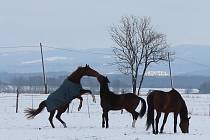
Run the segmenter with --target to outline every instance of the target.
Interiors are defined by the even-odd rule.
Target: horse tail
[[[141,106],[142,105],[141,109],[139,113],[140,118],[142,118],[144,115],[146,111],[146,103],[144,99],[140,97],[139,98],[141,102]]]
[[[148,106],[147,117],[146,126],[146,130],[148,130],[153,122],[154,122],[154,111],[153,98],[153,94],[150,93],[147,97],[147,102]]]
[[[27,115],[24,115],[28,118],[26,119],[32,119],[38,114],[46,107],[46,103],[45,100],[40,103],[38,108],[36,109],[28,108],[24,110],[24,113]]]

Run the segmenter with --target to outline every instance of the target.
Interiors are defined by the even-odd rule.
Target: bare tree
[[[168,50],[167,50],[169,46],[168,46],[166,41],[166,37],[164,34],[156,32],[152,27],[150,23],[150,18],[146,17],[142,18],[137,18],[132,16],[130,17],[122,17],[120,25],[111,27],[111,31],[110,33],[113,40],[117,45],[113,47],[113,51],[116,57],[116,64],[117,64],[120,71],[125,74],[130,74],[131,76],[133,89],[133,93],[136,93],[138,74],[141,71],[141,75],[137,94],[139,94],[144,78],[147,68],[153,63],[157,63],[161,61],[165,61],[168,60],[167,55]]]

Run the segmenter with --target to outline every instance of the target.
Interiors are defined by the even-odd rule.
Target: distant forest
[[[32,92],[39,93],[43,92],[43,79],[41,74],[15,74],[1,73],[0,76],[0,92],[15,92],[18,87],[23,91],[21,92]],[[194,88],[199,89],[201,93],[210,93],[210,77],[200,76],[174,76],[173,79],[174,87],[177,88],[190,89]],[[107,75],[110,81],[110,86],[113,90],[117,91],[121,91],[123,89],[130,89],[131,87],[130,77],[122,74],[109,74],[111,75]],[[170,88],[170,81],[169,77],[157,76],[146,76],[143,84],[143,88]],[[67,73],[49,73],[47,79],[48,88],[49,92],[51,92],[58,88],[62,81],[67,77]],[[99,84],[95,78],[85,77],[83,78],[82,79],[82,84],[83,86],[92,90],[98,90],[99,88]]]

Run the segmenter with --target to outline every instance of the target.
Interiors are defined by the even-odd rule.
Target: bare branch
[[[141,88],[142,83],[143,81],[144,75],[149,65],[163,61],[167,61],[168,44],[167,44],[165,35],[161,33],[156,32],[151,25],[151,21],[149,17],[137,18],[133,16],[129,17],[122,17],[120,24],[117,26],[113,26],[110,31],[111,36],[113,41],[117,44],[114,48],[113,46],[113,51],[116,57],[116,64],[117,64],[120,71],[127,74],[130,74],[132,78],[133,91],[135,94],[136,90],[136,83],[138,75],[139,70],[143,71],[140,82],[139,88]]]

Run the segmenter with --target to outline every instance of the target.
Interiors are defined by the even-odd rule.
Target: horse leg
[[[152,120],[152,124],[153,134],[155,134],[154,121],[154,117]]]
[[[52,127],[52,128],[56,128],[55,127],[53,123],[53,119],[55,112],[55,110],[50,112],[49,121]]]
[[[108,112],[106,112],[105,115],[106,127],[107,129],[109,127],[108,120]]]
[[[161,114],[160,112],[157,112],[157,115],[155,121],[156,119],[156,130],[155,134],[158,134],[158,125]]]
[[[63,124],[64,128],[67,128],[66,124],[61,118],[62,113],[64,113],[67,109],[69,107],[69,103],[66,103],[66,104],[58,109],[58,114],[57,112],[56,118]]]
[[[132,127],[135,128],[135,124],[137,119],[139,115],[139,113],[135,111],[134,111],[131,113],[133,118]]]
[[[66,124],[61,118],[61,116],[63,112],[58,111],[57,115],[56,116],[57,119],[63,124],[64,128],[67,128]]]
[[[178,132],[177,131],[177,119],[178,113],[174,113],[174,133]]]
[[[96,103],[96,101],[95,97],[92,93],[91,90],[87,90],[83,89],[80,91],[80,96],[84,94],[85,93],[89,93],[92,97],[94,103]]]
[[[163,123],[160,130],[160,133],[163,133],[164,126],[167,120],[168,114],[169,116],[169,113],[165,113]]]
[[[79,108],[78,106],[78,110],[79,112],[82,107],[83,98],[80,96],[78,97],[77,97],[80,101]]]
[[[102,128],[106,127],[105,126],[105,115],[103,111],[102,116]]]

